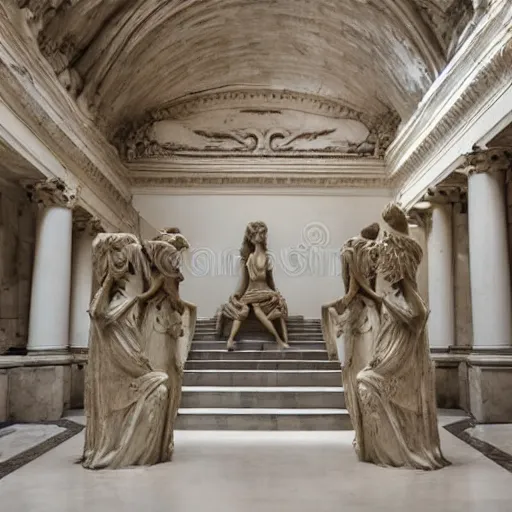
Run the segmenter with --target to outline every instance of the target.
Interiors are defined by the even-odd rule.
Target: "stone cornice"
[[[423,172],[429,161],[439,153],[458,130],[470,122],[478,111],[486,108],[486,103],[508,87],[512,79],[512,34],[509,28],[512,17],[512,4],[506,0],[500,0],[495,2],[478,26],[425,96],[415,113],[391,145],[386,156],[390,177],[396,187],[400,186],[413,177]]]
[[[389,188],[383,161],[379,159],[347,158],[326,158],[322,159],[308,158],[262,158],[248,157],[206,159],[201,157],[192,158],[178,158],[159,161],[149,160],[126,164],[130,171],[132,186],[136,189],[206,186],[210,187],[221,186],[256,186],[342,188],[347,187],[370,188]]]
[[[8,3],[1,3],[0,11],[0,95],[19,122],[24,124],[25,136],[20,133],[17,143],[22,146],[28,135],[36,137],[38,145],[42,143],[59,163],[55,168],[62,168],[62,175],[54,176],[52,168],[40,168],[37,156],[31,159],[38,169],[49,177],[59,177],[67,182],[70,174],[82,185],[85,205],[94,197],[94,201],[101,210],[110,209],[108,222],[117,227],[126,227],[136,226],[136,213],[131,206],[131,193],[126,170],[115,152],[92,122],[86,119],[58,81],[47,61],[41,56],[36,43],[31,37],[22,13]],[[36,149],[24,146],[25,152],[30,155]],[[4,129],[11,130],[7,124]]]

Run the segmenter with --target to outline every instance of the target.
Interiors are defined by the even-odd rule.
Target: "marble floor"
[[[173,462],[152,467],[96,472],[84,470],[76,461],[82,451],[83,431],[15,471],[0,479],[0,509],[12,512],[110,512],[114,511],[191,512],[206,510],[210,512],[303,512],[345,511],[484,512],[510,512],[512,508],[512,474],[463,441],[442,428],[440,432],[444,452],[454,465],[440,471],[426,472],[382,468],[357,462],[351,444],[353,433],[349,431],[307,432],[232,432],[177,431],[175,435],[176,450]],[[441,424],[452,423],[462,418],[445,413],[440,419]],[[83,416],[67,418],[83,424]]]

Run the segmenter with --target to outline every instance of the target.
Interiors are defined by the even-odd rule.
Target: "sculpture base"
[[[252,309],[251,309],[247,318],[242,324],[235,338],[236,341],[249,340],[256,340],[273,341],[274,339],[273,335],[265,328],[255,315]],[[223,316],[217,321],[217,335],[220,340],[227,340],[231,331],[233,321]],[[274,326],[282,339],[283,335],[281,328],[281,324],[280,320],[274,320],[273,322]]]

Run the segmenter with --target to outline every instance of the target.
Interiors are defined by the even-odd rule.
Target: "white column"
[[[505,172],[510,166],[510,161],[504,152],[497,150],[488,150],[473,153],[467,157],[470,168],[468,183],[468,211],[471,289],[474,347],[497,347],[510,346],[512,339],[512,306],[509,262],[508,257],[505,189],[504,184]]]
[[[97,233],[101,231],[98,221],[92,219],[74,218],[72,265],[71,295],[70,332],[70,347],[72,351],[81,351],[87,349],[88,344],[90,321],[88,311],[91,299],[93,279],[92,258],[92,243]]]
[[[72,234],[72,210],[76,197],[68,191],[61,180],[48,180],[29,187],[29,195],[42,206],[38,221],[33,271],[29,323],[28,350],[34,352],[65,352],[68,346]]]
[[[454,296],[453,236],[452,223],[452,203],[442,204],[433,202],[432,207],[430,228],[428,238],[428,282],[430,315],[428,321],[428,332],[431,347],[440,348],[446,348],[455,345],[455,319]]]

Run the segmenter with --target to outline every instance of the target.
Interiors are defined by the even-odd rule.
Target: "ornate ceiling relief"
[[[363,156],[381,158],[394,137],[399,121],[398,115],[391,112],[372,117],[340,103],[305,94],[267,90],[246,90],[200,95],[153,112],[148,119],[137,125],[129,125],[121,129],[114,138],[114,142],[122,158],[128,161],[143,159],[163,159],[175,156],[197,155],[226,156],[246,155],[259,156]]]

